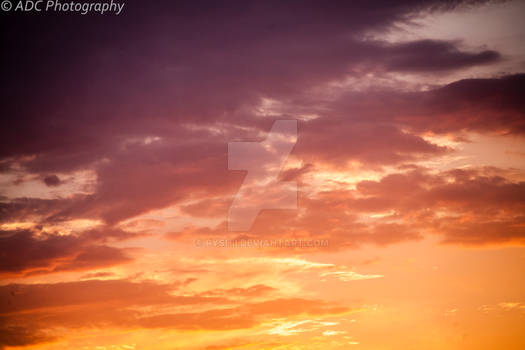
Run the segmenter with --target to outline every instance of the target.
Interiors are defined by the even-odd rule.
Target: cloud
[[[274,288],[266,285],[258,284],[259,285],[254,285],[247,288],[234,288],[223,290],[224,289],[213,290],[207,291],[201,295],[208,296],[217,296],[224,295],[244,297],[257,297],[265,295],[271,292],[277,290]]]
[[[4,327],[0,326],[0,339],[2,339],[0,342],[0,349],[4,349],[3,345],[4,346],[14,346],[12,347],[21,346],[25,346],[44,343],[55,341],[59,337],[49,336],[21,326],[12,326]]]
[[[327,97],[330,84],[381,72],[440,72],[493,62],[500,56],[494,51],[471,52],[462,50],[460,43],[435,40],[390,43],[367,40],[369,31],[385,31],[396,23],[409,21],[421,11],[448,11],[462,4],[436,1],[414,2],[368,6],[363,4],[268,4],[246,3],[233,8],[203,9],[190,4],[144,5],[138,13],[133,8],[119,19],[130,29],[123,33],[119,24],[98,19],[85,19],[73,41],[62,33],[70,21],[61,18],[38,31],[47,43],[46,50],[38,50],[43,64],[53,65],[57,52],[68,53],[59,75],[45,76],[22,57],[34,57],[38,43],[30,42],[22,49],[13,37],[7,44],[3,67],[20,66],[27,74],[22,83],[19,76],[6,72],[5,113],[10,130],[1,137],[0,157],[7,170],[41,174],[48,186],[59,185],[58,173],[67,174],[79,169],[89,169],[97,173],[94,193],[49,200],[34,198],[11,198],[0,205],[6,208],[0,215],[8,221],[39,215],[38,221],[60,221],[78,218],[99,219],[112,225],[155,209],[181,204],[184,213],[199,216],[222,212],[242,180],[242,174],[233,174],[227,170],[227,141],[256,138],[268,131],[274,119],[309,111],[320,118],[299,122],[299,138],[294,155],[313,165],[294,172],[290,170],[282,176],[289,178],[311,171],[320,163],[343,167],[353,160],[374,168],[446,155],[453,150],[425,140],[420,134],[425,131],[447,132],[468,129],[491,131],[504,126],[515,131],[523,127],[518,97],[523,78],[519,77],[460,82],[428,92],[371,91],[361,94],[355,91],[343,93],[340,98]],[[280,101],[289,109],[281,114],[262,117],[255,112],[264,97]],[[488,112],[477,117],[465,118],[473,101],[483,101],[486,112],[503,104],[509,112],[496,118]],[[13,23],[10,32],[21,35],[35,26],[33,22],[21,18]],[[115,28],[115,36],[102,42],[92,40],[94,33],[100,33],[100,21],[104,21],[104,28]],[[32,86],[31,104],[26,103],[25,86]],[[436,105],[442,113],[436,119]],[[473,99],[471,91],[480,92]]]
[[[336,250],[359,247],[365,244],[387,245],[404,241],[417,240],[431,233],[440,235],[445,243],[472,245],[501,244],[523,244],[525,237],[523,226],[525,203],[525,183],[507,180],[503,175],[507,172],[496,168],[460,169],[431,173],[428,169],[415,167],[415,169],[386,175],[376,181],[368,180],[358,182],[354,191],[337,188],[316,193],[299,192],[300,215],[294,211],[262,211],[250,232],[241,237],[227,231],[224,222],[214,227],[188,228],[176,235],[167,235],[172,239],[193,239],[198,235],[202,240],[217,237],[261,241],[270,240],[302,239],[306,240],[323,239],[329,241],[327,246],[302,247],[301,250]],[[266,251],[278,254],[288,254],[289,250],[270,246]]]
[[[390,208],[396,212],[395,218],[403,218],[420,229],[443,235],[444,242],[469,245],[479,245],[499,243],[512,243],[523,244],[525,237],[522,212],[525,208],[525,182],[511,182],[500,176],[488,176],[480,169],[454,170],[434,175],[418,171],[389,175],[378,181],[362,181],[357,187],[360,192],[372,198],[390,198]]]
[[[34,335],[44,331],[48,332],[56,327],[109,327],[116,328],[138,326],[148,328],[166,328],[184,330],[194,329],[221,330],[250,328],[268,319],[302,315],[311,315],[316,316],[342,314],[352,309],[321,301],[296,298],[282,299],[272,299],[264,301],[244,303],[239,306],[225,307],[233,302],[222,297],[174,294],[180,284],[157,284],[150,282],[133,282],[125,280],[89,280],[85,281],[50,284],[15,284],[0,287],[1,303],[0,316],[3,320],[1,332],[6,336],[2,338],[3,345],[17,343],[21,345],[20,333],[24,334],[25,344],[36,343],[44,340]],[[253,291],[261,290],[262,286],[255,286],[244,290],[240,289],[224,290],[222,294],[228,297],[251,296]],[[155,310],[170,310],[165,307],[179,307],[186,305],[208,306],[206,310],[190,312],[156,312]],[[28,326],[23,330],[14,328],[13,325],[22,323]],[[140,311],[136,307],[149,307],[153,312]],[[214,291],[202,295],[216,295]]]
[[[91,230],[78,234],[62,235],[54,233],[35,232],[28,230],[0,231],[0,253],[2,257],[0,267],[0,274],[36,274],[78,270],[85,270],[112,266],[132,261],[122,249],[116,248],[102,244],[111,239],[121,240],[130,236],[125,233],[117,230],[105,229],[100,230]]]
[[[58,176],[56,175],[50,175],[45,177],[44,177],[43,181],[47,186],[52,187],[60,185],[61,182]]]
[[[28,73],[23,81],[9,70],[2,72],[8,88],[5,109],[11,131],[2,136],[1,158],[34,155],[38,157],[25,164],[33,171],[70,171],[112,156],[123,140],[150,136],[181,137],[181,124],[209,125],[213,122],[245,126],[262,123],[252,118],[246,119],[246,112],[264,96],[285,100],[316,86],[354,75],[361,65],[389,70],[440,71],[487,63],[495,60],[498,54],[490,50],[476,53],[462,51],[452,42],[429,40],[389,44],[364,40],[368,31],[383,30],[400,21],[408,21],[417,13],[428,10],[449,10],[461,3],[431,1],[402,3],[326,5],[316,2],[305,4],[239,4],[228,9],[214,6],[206,9],[188,3],[181,6],[165,2],[160,5],[145,5],[139,10],[130,8],[116,23],[98,19],[86,19],[79,28],[75,40],[63,34],[70,23],[66,18],[53,21],[53,26],[39,27],[39,42],[31,40],[23,49],[19,45],[19,36],[27,40],[29,32],[34,32],[36,24],[25,18],[8,19],[13,34],[6,44],[3,67],[18,67]],[[34,57],[37,50],[43,66],[54,64],[58,51],[69,64],[61,66],[60,74],[46,76],[25,57]],[[103,42],[92,40],[103,28],[115,28],[115,36]],[[25,104],[26,86],[32,86],[31,104]],[[48,43],[46,50],[38,50],[40,39]],[[69,96],[66,103],[60,103],[65,95]],[[157,38],[154,43],[149,40],[152,35]],[[123,33],[122,24],[129,28]],[[69,82],[75,76],[75,85]]]
[[[81,279],[95,279],[107,277],[113,277],[114,275],[114,273],[113,272],[105,271],[100,271],[102,272],[97,272],[85,274],[86,275],[81,276]]]
[[[487,50],[478,53],[466,52],[460,51],[454,42],[431,40],[428,39],[392,45],[387,47],[390,54],[385,65],[387,70],[406,72],[428,72],[449,70],[496,62],[500,59],[500,55],[497,51]]]
[[[332,276],[338,278],[342,281],[347,281],[362,280],[380,278],[384,276],[380,275],[365,275],[353,272],[354,271],[333,271],[329,272],[324,272],[320,274],[321,277],[325,277]]]
[[[219,302],[225,300],[220,298],[192,296],[172,296],[171,292],[178,289],[179,284],[157,284],[148,281],[140,282],[134,282],[126,280],[93,280],[66,282],[51,284],[11,284],[0,287],[0,291],[3,301],[0,311],[1,315],[24,313],[28,311],[46,310],[46,308],[59,308],[76,305],[82,305],[96,308],[105,304],[114,307],[124,307],[140,305],[156,305],[173,303],[179,305],[184,305],[211,302]]]
[[[475,79],[464,79],[442,86],[435,87],[427,91],[402,91],[385,88],[379,88],[363,91],[353,91],[347,92],[326,107],[330,109],[332,115],[331,122],[340,124],[344,123],[352,125],[368,122],[372,125],[380,125],[384,123],[392,124],[409,131],[418,133],[431,132],[443,134],[465,131],[485,133],[508,133],[522,135],[525,128],[525,105],[520,97],[520,93],[525,85],[525,74],[516,74],[497,78]],[[312,124],[319,124],[319,122],[312,121]]]

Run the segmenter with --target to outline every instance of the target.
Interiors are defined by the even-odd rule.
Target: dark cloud
[[[343,119],[320,118],[300,125],[300,136],[294,152],[297,156],[310,162],[329,163],[344,167],[349,161],[356,160],[370,166],[394,164],[406,161],[411,161],[432,156],[438,156],[446,154],[450,150],[444,147],[433,144],[416,135],[402,131],[399,127],[378,123],[369,123],[353,120],[350,116],[347,121]]]
[[[105,271],[101,271],[103,272],[99,272],[89,273],[82,276],[81,279],[95,279],[99,278],[110,277],[114,276],[114,274],[113,272]]]
[[[178,285],[160,285],[149,282],[137,283],[125,280],[86,280],[88,281],[67,282],[52,284],[13,284],[0,287],[0,293],[2,297],[2,306],[0,310],[0,314],[20,313],[30,310],[37,310],[52,307],[61,307],[71,305],[91,305],[105,303],[113,305],[124,305],[128,306],[137,305],[160,304],[171,302],[178,299],[170,296],[170,291],[176,289]]]
[[[293,154],[311,166],[285,172],[283,178],[296,179],[315,169],[316,164],[344,167],[352,160],[373,169],[445,155],[453,150],[427,141],[420,134],[427,131],[444,133],[466,131],[523,133],[524,111],[521,93],[525,78],[521,75],[492,79],[464,80],[428,91],[406,92],[384,89],[342,92],[339,98],[329,98],[311,89],[349,78],[359,78],[370,72],[438,73],[493,62],[500,58],[499,53],[489,50],[474,52],[463,49],[460,42],[425,40],[391,43],[369,40],[368,33],[386,31],[395,23],[410,21],[423,11],[445,11],[464,5],[461,1],[413,1],[398,3],[336,2],[277,2],[224,4],[182,3],[163,2],[126,8],[125,14],[112,19],[101,16],[24,16],[14,14],[2,22],[5,53],[0,66],[5,83],[2,88],[4,132],[0,140],[0,155],[3,172],[15,168],[40,175],[48,186],[61,184],[57,175],[80,169],[92,169],[98,178],[93,193],[72,195],[58,199],[6,198],[0,204],[1,221],[30,220],[46,225],[78,218],[102,219],[108,226],[153,210],[184,202],[183,213],[199,216],[213,216],[223,212],[244,177],[227,170],[227,141],[260,138],[260,131],[268,132],[274,119],[307,110],[319,118],[299,123],[299,140]],[[33,269],[53,271],[96,267],[126,262],[125,253],[95,240],[87,244],[84,238],[49,235],[37,238],[32,232],[18,232],[2,237],[14,252],[25,251],[26,261],[6,250],[4,271],[18,272]],[[363,241],[385,243],[421,237],[414,229],[405,232],[397,226],[364,227],[351,212],[334,218],[313,202],[306,202],[320,212],[300,222],[291,222],[290,226],[311,225],[312,231],[322,235],[321,221],[339,225],[340,232],[357,232],[345,241],[352,247]],[[397,201],[389,196],[372,196],[354,201],[364,208],[390,209]],[[288,109],[261,117],[256,110],[263,97],[281,101]],[[394,233],[389,240],[384,235],[388,228]],[[59,257],[68,259],[54,267]],[[223,198],[212,203],[209,198]],[[272,226],[276,233],[283,230]]]
[[[477,53],[460,51],[455,43],[447,41],[425,40],[421,40],[406,43],[389,45],[387,52],[391,51],[386,60],[386,70],[406,72],[424,72],[441,71],[453,69],[458,69],[483,64],[492,63],[500,59],[500,55],[497,51],[487,50]]]
[[[419,133],[430,131],[437,133],[454,133],[462,131],[472,131],[484,133],[500,133],[504,132],[523,135],[525,128],[525,104],[520,95],[525,86],[525,74],[516,74],[497,78],[477,79],[464,79],[428,91],[404,92],[391,89],[374,89],[361,92],[350,92],[344,95],[335,102],[324,107],[330,109],[330,120],[334,123],[344,123],[355,125],[366,121],[372,125],[383,123],[393,124],[400,128]]]
[[[0,269],[0,274],[36,274],[75,270],[85,270],[93,268],[101,268],[129,262],[133,260],[122,250],[102,244],[109,240],[122,239],[130,236],[118,230],[105,229],[88,231],[78,234],[62,235],[58,233],[47,233],[27,230],[5,231],[0,231],[0,254],[1,258]]]
[[[58,337],[52,336],[47,335],[37,331],[21,326],[8,326],[6,327],[0,326],[0,349],[4,349],[4,346],[14,347],[31,345],[44,343],[51,342],[58,339]],[[0,321],[5,322],[5,320],[0,317]]]
[[[361,40],[368,30],[384,29],[395,22],[409,20],[414,14],[424,10],[449,10],[461,2],[422,1],[371,3],[338,2],[328,5],[315,1],[289,3],[275,2],[241,2],[225,6],[204,4],[162,2],[154,5],[129,6],[124,14],[115,18],[83,16],[75,19],[44,15],[36,18],[14,14],[6,19],[4,34],[3,76],[6,87],[3,119],[11,128],[0,140],[2,157],[39,154],[38,158],[27,164],[33,171],[73,170],[112,155],[124,139],[150,135],[179,136],[181,123],[203,123],[208,120],[253,125],[258,122],[242,115],[243,108],[256,104],[261,96],[284,98],[314,86],[350,75],[355,66],[363,64],[396,70],[433,71],[486,63],[498,57],[494,52],[471,53],[459,51],[451,42],[425,41],[389,45]]]
[[[413,117],[407,122],[420,129],[431,130],[437,132],[452,132],[458,130],[469,130],[481,132],[505,132],[524,135],[525,131],[525,103],[521,97],[521,93],[525,85],[525,73],[492,79],[468,79],[459,81],[422,95],[424,104],[419,108],[428,110],[428,117],[420,121]],[[423,126],[423,122],[428,124]]]
[[[43,180],[46,185],[52,187],[60,185],[61,182],[59,177],[56,175],[50,175],[45,177],[44,176]]]

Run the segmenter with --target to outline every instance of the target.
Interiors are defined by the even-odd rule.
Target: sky
[[[121,13],[0,12],[2,124],[0,143],[0,349],[171,350],[447,349],[452,350],[525,349],[525,50],[525,1],[269,1],[179,1],[127,2]]]

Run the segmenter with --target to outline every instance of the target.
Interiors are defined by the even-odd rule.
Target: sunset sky
[[[161,350],[315,350],[465,350],[525,350],[525,1],[127,1],[121,13],[0,12],[2,124],[0,143],[0,349]]]

